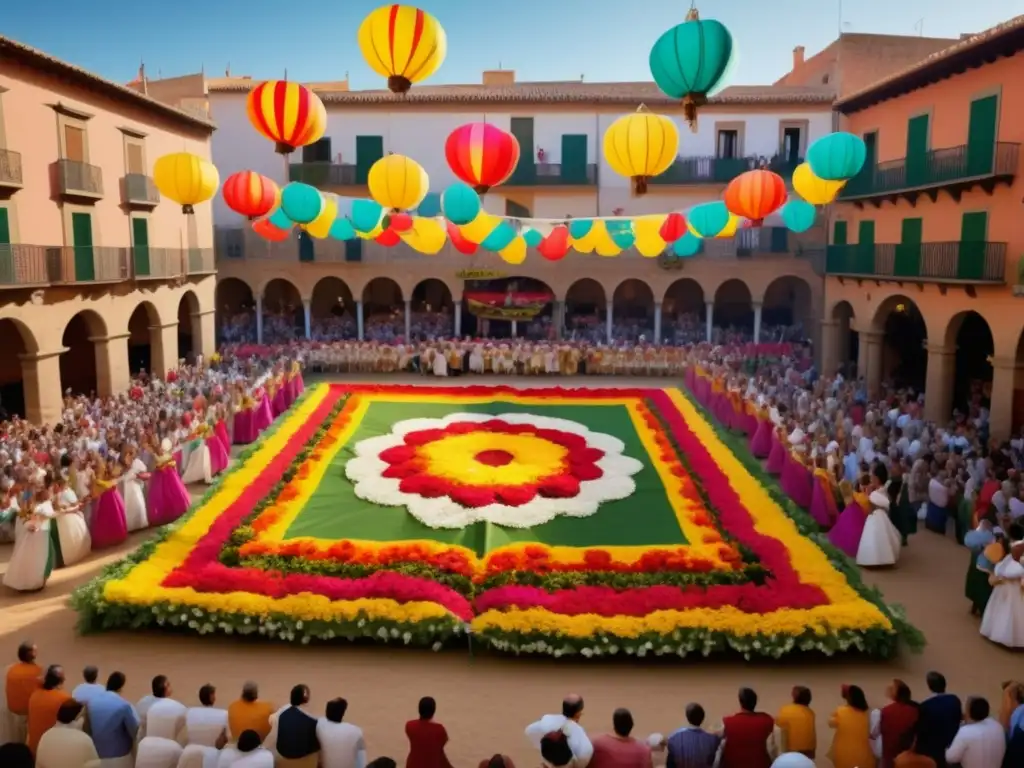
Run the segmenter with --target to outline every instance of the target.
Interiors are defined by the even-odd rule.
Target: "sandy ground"
[[[150,677],[162,673],[171,676],[177,699],[196,705],[198,688],[209,681],[218,686],[223,706],[235,698],[244,680],[257,679],[264,697],[283,704],[292,685],[302,682],[312,686],[312,709],[319,714],[326,700],[341,695],[349,700],[349,719],[365,730],[371,757],[386,755],[401,759],[406,753],[403,723],[414,716],[417,698],[430,694],[439,700],[438,718],[450,733],[449,755],[456,768],[470,766],[498,751],[509,755],[522,767],[538,762],[523,738],[522,729],[541,714],[558,711],[562,696],[573,691],[586,698],[584,724],[593,735],[610,729],[611,710],[622,705],[633,710],[637,736],[667,732],[683,723],[684,705],[693,700],[704,704],[711,726],[736,709],[736,689],[743,684],[757,688],[764,709],[775,713],[796,683],[811,687],[818,716],[820,755],[830,742],[826,719],[838,702],[841,683],[857,683],[866,690],[871,706],[884,704],[884,687],[895,676],[908,682],[916,696],[924,696],[924,674],[932,668],[944,672],[956,693],[983,695],[996,702],[1001,681],[1024,674],[1024,657],[988,643],[978,633],[978,620],[971,617],[962,590],[968,555],[950,538],[924,532],[915,535],[896,569],[869,573],[865,580],[879,587],[889,601],[906,605],[910,619],[925,633],[930,645],[919,656],[906,653],[886,664],[853,657],[800,659],[746,664],[738,659],[694,659],[670,664],[629,659],[594,662],[470,655],[465,650],[441,653],[373,646],[312,647],[225,638],[122,633],[80,637],[74,630],[76,616],[65,604],[71,591],[146,538],[138,533],[119,550],[55,572],[43,593],[25,596],[0,588],[0,657],[12,660],[17,642],[30,638],[39,645],[42,663],[64,663],[70,683],[84,664],[98,664],[104,677],[115,668],[127,673],[130,698],[147,694]],[[488,379],[476,377],[446,380],[444,384],[507,383],[518,386],[544,386],[548,379]],[[561,386],[613,386],[624,379],[557,379]],[[628,386],[664,386],[666,380],[629,379]],[[409,376],[388,381],[430,384],[437,380]],[[0,572],[5,569],[12,547],[0,547]]]

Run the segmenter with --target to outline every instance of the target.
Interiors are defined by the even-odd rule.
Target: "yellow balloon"
[[[311,237],[318,239],[327,239],[331,228],[337,217],[338,204],[337,199],[334,195],[329,194],[325,194],[323,210],[318,217],[308,224],[304,225],[303,228]]]
[[[400,234],[401,239],[412,248],[421,253],[431,255],[437,254],[444,246],[447,241],[447,233],[444,225],[434,218],[413,217],[413,226],[408,230]]]
[[[666,249],[666,243],[659,233],[666,219],[666,215],[649,215],[636,218],[633,223],[633,229],[635,237],[634,246],[643,257],[652,258],[659,256]]]
[[[219,173],[216,167],[207,160],[191,153],[181,152],[162,156],[155,162],[152,180],[161,194],[182,206],[183,213],[189,214],[193,213],[193,206],[210,200],[216,193],[219,186]]]
[[[594,223],[585,235],[580,238],[569,238],[570,247],[579,253],[589,254],[594,251],[596,244],[595,230],[598,222]]]
[[[741,218],[735,214],[730,213],[728,222],[721,232],[716,235],[715,238],[720,239],[726,239],[734,237],[742,220]]]
[[[462,235],[467,241],[478,245],[484,241],[501,222],[499,218],[481,210],[475,219],[468,224],[464,225],[459,228]]]
[[[594,222],[592,229],[592,241],[595,251],[598,256],[607,257],[613,257],[619,255],[622,250],[614,241],[608,231],[604,221],[598,220]]]
[[[822,179],[814,174],[808,163],[804,162],[798,165],[794,170],[792,180],[794,190],[807,202],[813,205],[825,205],[832,202],[846,183],[845,180],[830,181]]]
[[[525,261],[527,253],[527,247],[526,243],[521,236],[517,235],[506,247],[499,252],[500,257],[508,264],[517,265]]]
[[[375,240],[384,230],[382,223],[378,223],[371,232],[361,232],[356,229],[356,234],[360,239],[369,240]]]
[[[633,180],[635,193],[640,194],[646,192],[647,180],[666,171],[677,158],[679,146],[678,130],[671,118],[649,112],[642,105],[636,113],[618,118],[605,132],[603,140],[603,152],[608,163],[615,172]]]
[[[415,161],[403,155],[392,154],[379,159],[369,170],[367,181],[369,191],[374,200],[385,208],[397,211],[414,209],[422,202],[429,190],[429,179],[425,170]]]
[[[403,93],[413,84],[424,80],[436,72],[445,59],[447,48],[446,32],[434,16],[415,7],[403,5],[385,5],[370,13],[360,25],[357,38],[363,57],[375,72],[388,79],[388,88],[394,92]]]

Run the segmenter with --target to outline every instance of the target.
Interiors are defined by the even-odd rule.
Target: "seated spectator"
[[[217,763],[217,768],[274,768],[274,755],[262,746],[260,736],[256,731],[250,729],[243,731],[239,736],[235,747],[226,747],[222,750]]]
[[[46,669],[42,687],[31,694],[29,701],[27,724],[27,744],[34,754],[43,735],[56,724],[59,710],[66,701],[72,700],[70,695],[64,689],[64,669],[58,665],[52,665]]]
[[[184,748],[176,740],[155,736],[145,736],[138,744],[136,755],[135,768],[177,768],[182,756]]]
[[[82,731],[80,719],[84,710],[83,704],[72,699],[63,703],[58,711],[56,725],[43,734],[36,749],[36,768],[94,768],[98,765],[99,757],[91,737]],[[7,766],[1,760],[0,765]]]
[[[699,703],[689,703],[686,708],[685,713],[688,725],[670,735],[666,743],[667,749],[666,768],[711,768],[716,764],[723,741],[719,735],[704,730],[705,711]]]
[[[227,710],[215,707],[216,699],[216,689],[213,685],[207,684],[200,687],[199,696],[201,706],[189,708],[185,715],[186,744],[218,748],[226,743],[228,735],[228,715]]]
[[[317,735],[317,720],[302,709],[309,703],[310,692],[306,685],[296,685],[291,692],[289,706],[276,715],[272,736],[278,759],[275,764],[279,768],[316,768],[319,760],[320,745]]]
[[[180,742],[184,737],[185,721],[188,708],[171,697],[173,690],[167,677],[161,675],[154,678],[152,682],[152,695],[144,698],[145,704],[141,701],[138,707],[141,722],[140,731],[144,737],[156,737]],[[144,710],[147,714],[143,715]]]
[[[593,741],[594,752],[590,764],[591,768],[652,768],[651,748],[645,743],[639,742],[631,736],[634,725],[633,717],[628,709],[620,708],[613,712],[613,733],[601,735]]]
[[[270,719],[274,709],[269,702],[259,699],[259,689],[255,682],[249,681],[244,684],[240,698],[228,706],[228,713],[229,731],[232,738],[237,738],[243,731],[252,730],[259,736],[261,742],[267,738],[271,730]]]
[[[342,722],[347,710],[347,701],[342,698],[336,698],[327,703],[325,717],[318,719],[316,731],[321,748],[320,763],[321,768],[366,768],[366,748],[362,730],[353,724]]]
[[[434,721],[436,710],[436,701],[431,697],[422,697],[418,705],[418,719],[408,721],[405,726],[405,731],[409,741],[410,747],[406,768],[452,768],[444,749],[448,741],[448,735],[443,725]]]

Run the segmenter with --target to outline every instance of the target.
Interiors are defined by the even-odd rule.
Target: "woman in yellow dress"
[[[838,707],[829,719],[829,725],[835,732],[830,753],[834,768],[876,768],[876,759],[871,747],[870,736],[871,732],[869,708],[863,690],[857,686],[847,686],[843,685],[842,694],[845,704]]]

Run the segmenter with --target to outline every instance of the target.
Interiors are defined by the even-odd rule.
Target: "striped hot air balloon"
[[[723,199],[728,210],[735,215],[751,220],[752,226],[760,226],[765,218],[785,204],[787,197],[785,182],[778,174],[762,169],[744,172],[730,182],[725,191]]]
[[[222,186],[222,195],[228,207],[252,221],[268,214],[276,208],[280,201],[280,189],[274,181],[260,174],[248,170],[238,172],[229,176]]]
[[[322,138],[326,128],[326,110],[320,98],[310,89],[300,84],[287,81],[267,81],[251,90],[248,97],[247,108],[249,120],[258,132],[276,144],[276,151],[281,154],[289,154],[296,148],[312,144]]]
[[[446,161],[453,172],[461,181],[472,186],[480,194],[486,193],[489,189],[505,182],[515,170],[520,157],[520,147],[516,137],[486,122],[477,122],[460,126],[449,134],[445,146]]]
[[[446,32],[434,16],[420,9],[410,6],[394,4],[381,7],[370,13],[363,21],[358,31],[358,43],[364,58],[373,70],[387,79],[389,91],[401,94],[407,92],[413,84],[424,80],[436,72],[445,59],[447,48]]]

